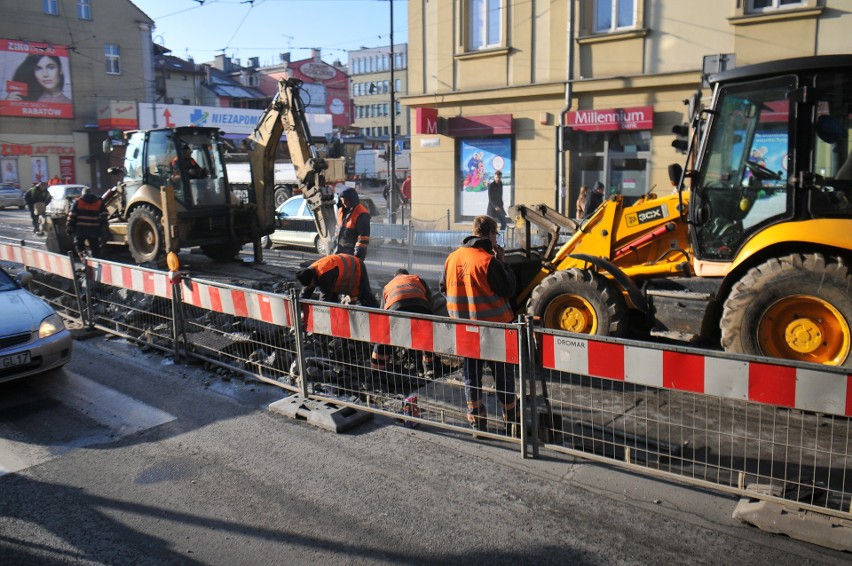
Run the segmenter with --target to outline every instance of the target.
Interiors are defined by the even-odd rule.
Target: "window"
[[[112,44],[105,44],[104,50],[106,69],[106,74],[121,74],[120,55],[120,49],[118,45]]]
[[[606,33],[635,27],[635,0],[594,0],[593,15],[593,31],[596,33]]]
[[[467,48],[470,52],[500,46],[502,42],[502,0],[468,0],[467,9],[468,22],[467,31],[468,35]]]
[[[756,13],[787,8],[802,7],[807,3],[803,0],[747,0],[747,11],[751,13]]]
[[[58,6],[58,0],[43,0],[43,10],[45,14],[54,15],[59,15]]]
[[[77,15],[79,19],[86,20],[91,20],[91,11],[90,0],[77,0]]]

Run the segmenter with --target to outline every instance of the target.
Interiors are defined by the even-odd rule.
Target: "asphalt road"
[[[269,412],[266,407],[285,393],[276,387],[251,381],[226,380],[199,367],[176,366],[158,353],[147,353],[121,340],[97,337],[75,343],[74,359],[65,369],[37,378],[0,385],[0,492],[0,563],[9,564],[363,564],[395,563],[450,564],[848,564],[848,556],[748,527],[731,519],[736,499],[639,477],[578,459],[522,460],[513,445],[427,428],[407,429],[390,419],[378,418],[340,436]]]

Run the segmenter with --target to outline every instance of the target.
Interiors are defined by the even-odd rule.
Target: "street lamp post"
[[[388,222],[391,223],[394,217],[393,205],[397,199],[395,193],[395,147],[394,143],[395,133],[395,90],[394,69],[395,65],[394,42],[393,0],[389,0],[390,8],[390,106],[389,157],[388,196]]]

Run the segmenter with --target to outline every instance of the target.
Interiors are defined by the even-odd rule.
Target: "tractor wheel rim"
[[[758,342],[763,352],[769,356],[830,365],[841,365],[849,357],[852,334],[849,323],[833,305],[819,298],[805,295],[793,295],[778,300],[767,309],[758,324]]]
[[[555,298],[546,309],[544,317],[546,327],[584,334],[595,334],[597,327],[597,318],[593,307],[588,301],[581,297],[574,295],[567,295]]]

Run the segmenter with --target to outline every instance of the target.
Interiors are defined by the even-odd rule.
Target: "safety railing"
[[[188,355],[279,386],[294,392],[299,391],[295,366],[299,354],[295,324],[293,300],[283,296],[183,277],[178,288],[182,307],[179,311],[176,334],[183,344]]]
[[[184,354],[315,399],[396,418],[405,423],[470,432],[463,366],[466,360],[508,364],[514,377],[499,387],[488,370],[475,398],[483,398],[486,420],[476,436],[518,443],[523,454],[556,451],[623,467],[642,473],[751,497],[798,504],[802,508],[850,519],[852,512],[852,377],[848,369],[795,363],[537,329],[529,323],[493,324],[311,301],[188,278],[178,281],[159,271],[91,259],[87,261],[85,292],[91,325],[177,355]],[[51,273],[60,283],[35,286],[35,292],[49,294],[77,279],[73,268],[36,262],[68,260],[62,256],[27,255],[20,246],[0,245],[0,260]],[[515,393],[518,399],[519,427],[506,427],[500,406]],[[374,347],[388,357],[383,366],[371,363]],[[432,374],[422,366],[423,353],[432,355]]]
[[[540,360],[536,373],[538,436],[546,448],[626,466],[633,469],[753,497],[793,501],[807,507],[849,518],[852,513],[852,380],[846,369],[756,359],[618,340],[600,339],[543,330],[534,332]]]
[[[47,302],[62,316],[67,320],[83,320],[83,306],[81,294],[80,279],[75,272],[74,264],[71,257],[17,244],[0,244],[0,260],[25,268],[33,276],[29,286],[31,291]]]
[[[86,265],[87,303],[90,315],[89,324],[94,327],[168,353],[175,353],[176,304],[173,300],[173,290],[166,273],[159,271],[102,260],[89,258]]]
[[[488,367],[481,386],[467,393],[482,401],[483,410],[480,429],[475,432],[482,437],[500,438],[520,436],[520,428],[507,427],[501,405],[523,390],[528,361],[522,356],[521,339],[523,325],[486,323],[371,309],[306,300],[299,303],[304,319],[302,369],[309,396],[329,399],[342,405],[399,418],[413,426],[421,423],[470,432],[469,413],[464,387],[462,367],[466,359],[483,362]],[[494,377],[494,367],[508,367],[509,377],[501,384]],[[373,348],[387,357],[378,368],[372,361]],[[432,367],[424,366],[425,355]]]

